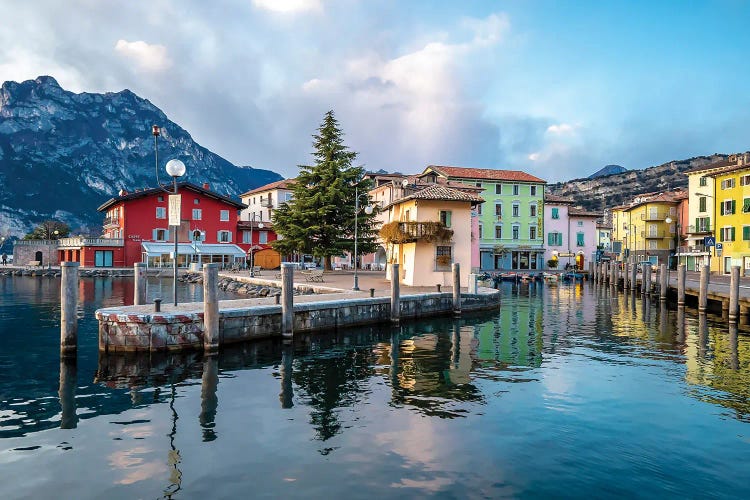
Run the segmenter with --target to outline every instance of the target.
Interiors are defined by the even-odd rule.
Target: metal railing
[[[710,224],[706,224],[704,225],[689,225],[687,229],[689,233],[693,234],[710,233],[712,232],[712,228]]]
[[[269,208],[273,208],[274,206],[273,200],[269,198],[262,198],[260,202],[260,204],[262,207]]]
[[[644,221],[661,221],[666,219],[669,215],[665,212],[648,212],[641,214],[640,219]]]
[[[70,237],[68,238],[61,238],[59,241],[59,247],[73,247],[94,246],[115,247],[124,246],[124,240],[115,238],[99,238],[77,237]]]
[[[119,217],[105,217],[103,221],[103,226],[116,225],[120,226],[119,225]]]
[[[56,245],[58,240],[44,239],[33,239],[31,240],[15,240],[13,244],[15,246],[25,246],[46,245]]]
[[[658,231],[642,231],[640,236],[647,239],[651,238],[653,239],[662,238],[666,237],[666,234],[664,230],[659,230],[661,231],[656,230]]]
[[[689,253],[702,253],[710,251],[710,247],[706,247],[705,245],[701,244],[694,244],[696,245],[682,246],[678,247],[678,253],[684,254]]]

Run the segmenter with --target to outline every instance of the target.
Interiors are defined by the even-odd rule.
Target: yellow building
[[[468,274],[471,270],[472,232],[472,210],[484,201],[471,186],[461,190],[436,184],[423,185],[417,184],[407,184],[382,209],[383,223],[379,235],[386,248],[387,265],[386,278],[391,280],[391,263],[400,263],[400,283],[411,286],[430,286],[452,283],[451,266],[453,262],[461,264],[461,286],[468,286]]]
[[[714,208],[716,216],[716,241],[722,245],[721,252],[716,248],[716,258],[711,259],[711,272],[729,273],[732,266],[740,266],[742,274],[746,276],[750,275],[750,154],[739,157],[736,165],[711,171],[708,175],[714,179]]]
[[[612,208],[613,220],[612,238],[613,246],[613,252],[618,253],[620,262],[641,262],[648,261],[655,265],[663,263],[669,264],[670,255],[674,253],[678,238],[677,227],[680,222],[678,208],[681,202],[688,196],[683,190],[663,193],[648,193],[636,196],[630,204]]]

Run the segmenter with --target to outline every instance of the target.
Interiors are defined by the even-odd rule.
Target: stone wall
[[[16,266],[26,266],[30,262],[36,260],[36,252],[41,252],[42,258],[42,265],[47,268],[48,260],[54,267],[59,265],[57,253],[57,242],[44,240],[22,240],[15,242],[13,249],[13,264]]]
[[[126,307],[97,310],[96,316],[99,321],[99,350],[104,351],[119,351],[203,349],[203,311],[178,314],[155,313],[151,314],[128,314]],[[390,322],[390,297],[377,297],[334,301],[302,303],[294,305],[294,334],[311,332],[330,331],[338,328]],[[220,310],[220,344],[228,344],[281,335],[281,306],[269,305]],[[428,293],[415,295],[402,296],[400,300],[401,318],[405,320],[423,318],[453,313],[452,295],[448,293]],[[462,311],[469,311],[500,308],[500,293],[496,292],[462,295]]]

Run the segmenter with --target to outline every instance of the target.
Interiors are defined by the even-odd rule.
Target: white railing
[[[94,246],[117,247],[124,245],[124,240],[115,238],[98,238],[76,237],[72,237],[68,238],[61,238],[59,241],[59,247],[71,247]]]

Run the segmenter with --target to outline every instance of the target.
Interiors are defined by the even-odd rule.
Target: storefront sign
[[[169,212],[168,217],[170,226],[180,226],[180,217],[181,199],[181,195],[177,194],[178,195],[169,195]]]

